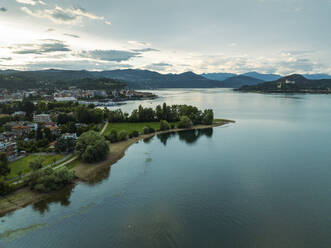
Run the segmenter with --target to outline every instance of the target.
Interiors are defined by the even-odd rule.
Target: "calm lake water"
[[[236,124],[207,130],[159,136],[131,146],[123,159],[102,174],[93,182],[79,184],[72,189],[67,189],[52,200],[26,207],[0,219],[0,248],[12,248],[135,247],[187,247],[298,248],[331,248],[331,95],[280,95],[244,94],[225,89],[189,89],[156,91],[162,97],[153,101],[133,102],[123,106],[123,110],[131,110],[141,103],[145,106],[153,106],[165,101],[169,104],[192,104],[202,108],[213,108],[217,117],[237,120]]]

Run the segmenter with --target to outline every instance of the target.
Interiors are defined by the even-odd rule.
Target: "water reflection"
[[[94,185],[100,184],[105,180],[106,180],[110,177],[111,173],[111,166],[105,164],[105,166],[103,166],[94,171],[89,177],[87,181],[83,181],[86,183],[91,186],[96,186]]]
[[[40,212],[40,214],[44,214],[45,212],[49,212],[49,206],[54,203],[60,203],[62,207],[63,206],[69,206],[71,202],[70,201],[70,197],[73,191],[74,185],[71,185],[57,192],[52,193],[49,198],[43,200],[37,203],[33,204],[33,209]]]
[[[168,133],[158,134],[157,137],[160,141],[162,143],[165,145],[166,145],[168,140],[178,135],[180,141],[182,141],[186,143],[187,144],[193,144],[197,142],[197,140],[203,136],[205,136],[209,138],[211,138],[213,134],[213,128],[206,128],[208,129],[191,130],[183,131],[175,133]]]

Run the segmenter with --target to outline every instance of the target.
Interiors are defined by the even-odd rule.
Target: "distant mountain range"
[[[221,73],[214,73],[200,74],[203,76],[209,79],[214,80],[224,80],[228,78],[240,75],[246,76],[264,81],[265,82],[278,80],[279,79],[283,77],[281,75],[273,74],[266,74],[255,72],[249,72],[247,73],[241,74]],[[331,76],[327,74],[305,74],[301,75],[308,79],[314,80],[327,79],[331,79]]]
[[[192,72],[187,72],[179,74],[162,74],[155,71],[132,69],[101,71],[91,71],[81,70],[77,71],[71,70],[52,70],[28,71],[24,71],[8,70],[0,71],[0,87],[6,87],[10,79],[13,78],[18,82],[28,82],[29,86],[46,84],[51,83],[55,86],[57,82],[59,83],[89,78],[94,79],[100,79],[102,78],[111,79],[123,82],[130,88],[143,89],[170,88],[238,88],[245,85],[252,86],[268,81],[275,81],[281,78],[281,75],[271,74],[263,74],[255,72],[251,72],[240,75],[229,73],[214,73],[198,75]],[[307,79],[331,79],[331,76],[324,74],[314,74],[310,75],[306,75]],[[4,77],[6,77],[6,82],[4,81]]]
[[[324,79],[312,80],[298,74],[292,74],[294,75],[287,76],[271,82],[265,82],[255,85],[248,85],[240,87],[238,91],[251,92],[274,93],[331,93],[331,79]]]

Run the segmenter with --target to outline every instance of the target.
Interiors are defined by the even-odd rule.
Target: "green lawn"
[[[121,130],[125,130],[129,132],[127,133],[130,133],[135,130],[139,132],[143,132],[142,131],[145,126],[149,126],[155,129],[156,130],[160,129],[160,123],[158,122],[141,122],[133,123],[127,122],[125,123],[110,123],[104,133],[104,135],[108,135],[111,131],[113,129],[117,130],[119,133]]]
[[[42,157],[40,158],[44,159],[43,166],[48,165],[54,162],[54,158],[57,161],[66,156],[64,155],[37,155],[34,154],[26,156],[25,157],[10,163],[9,166],[11,170],[11,172],[7,177],[8,179],[12,178],[17,177],[20,171],[24,172],[21,174],[25,174],[31,171],[29,164],[30,162],[35,160],[39,157]]]

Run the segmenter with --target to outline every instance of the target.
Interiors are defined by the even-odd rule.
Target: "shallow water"
[[[158,136],[131,146],[123,159],[106,171],[95,181],[88,183],[80,183],[76,187],[65,190],[49,201],[26,207],[0,219],[0,247],[30,248],[41,247],[136,247],[209,247],[280,248],[331,247],[331,114],[331,95],[268,95],[233,92],[225,89],[195,90],[158,90],[160,98],[153,101],[131,102],[121,108],[130,111],[138,105],[153,106],[165,101],[170,104],[191,104],[204,108],[213,108],[217,117],[237,120],[236,124],[200,131]]]

